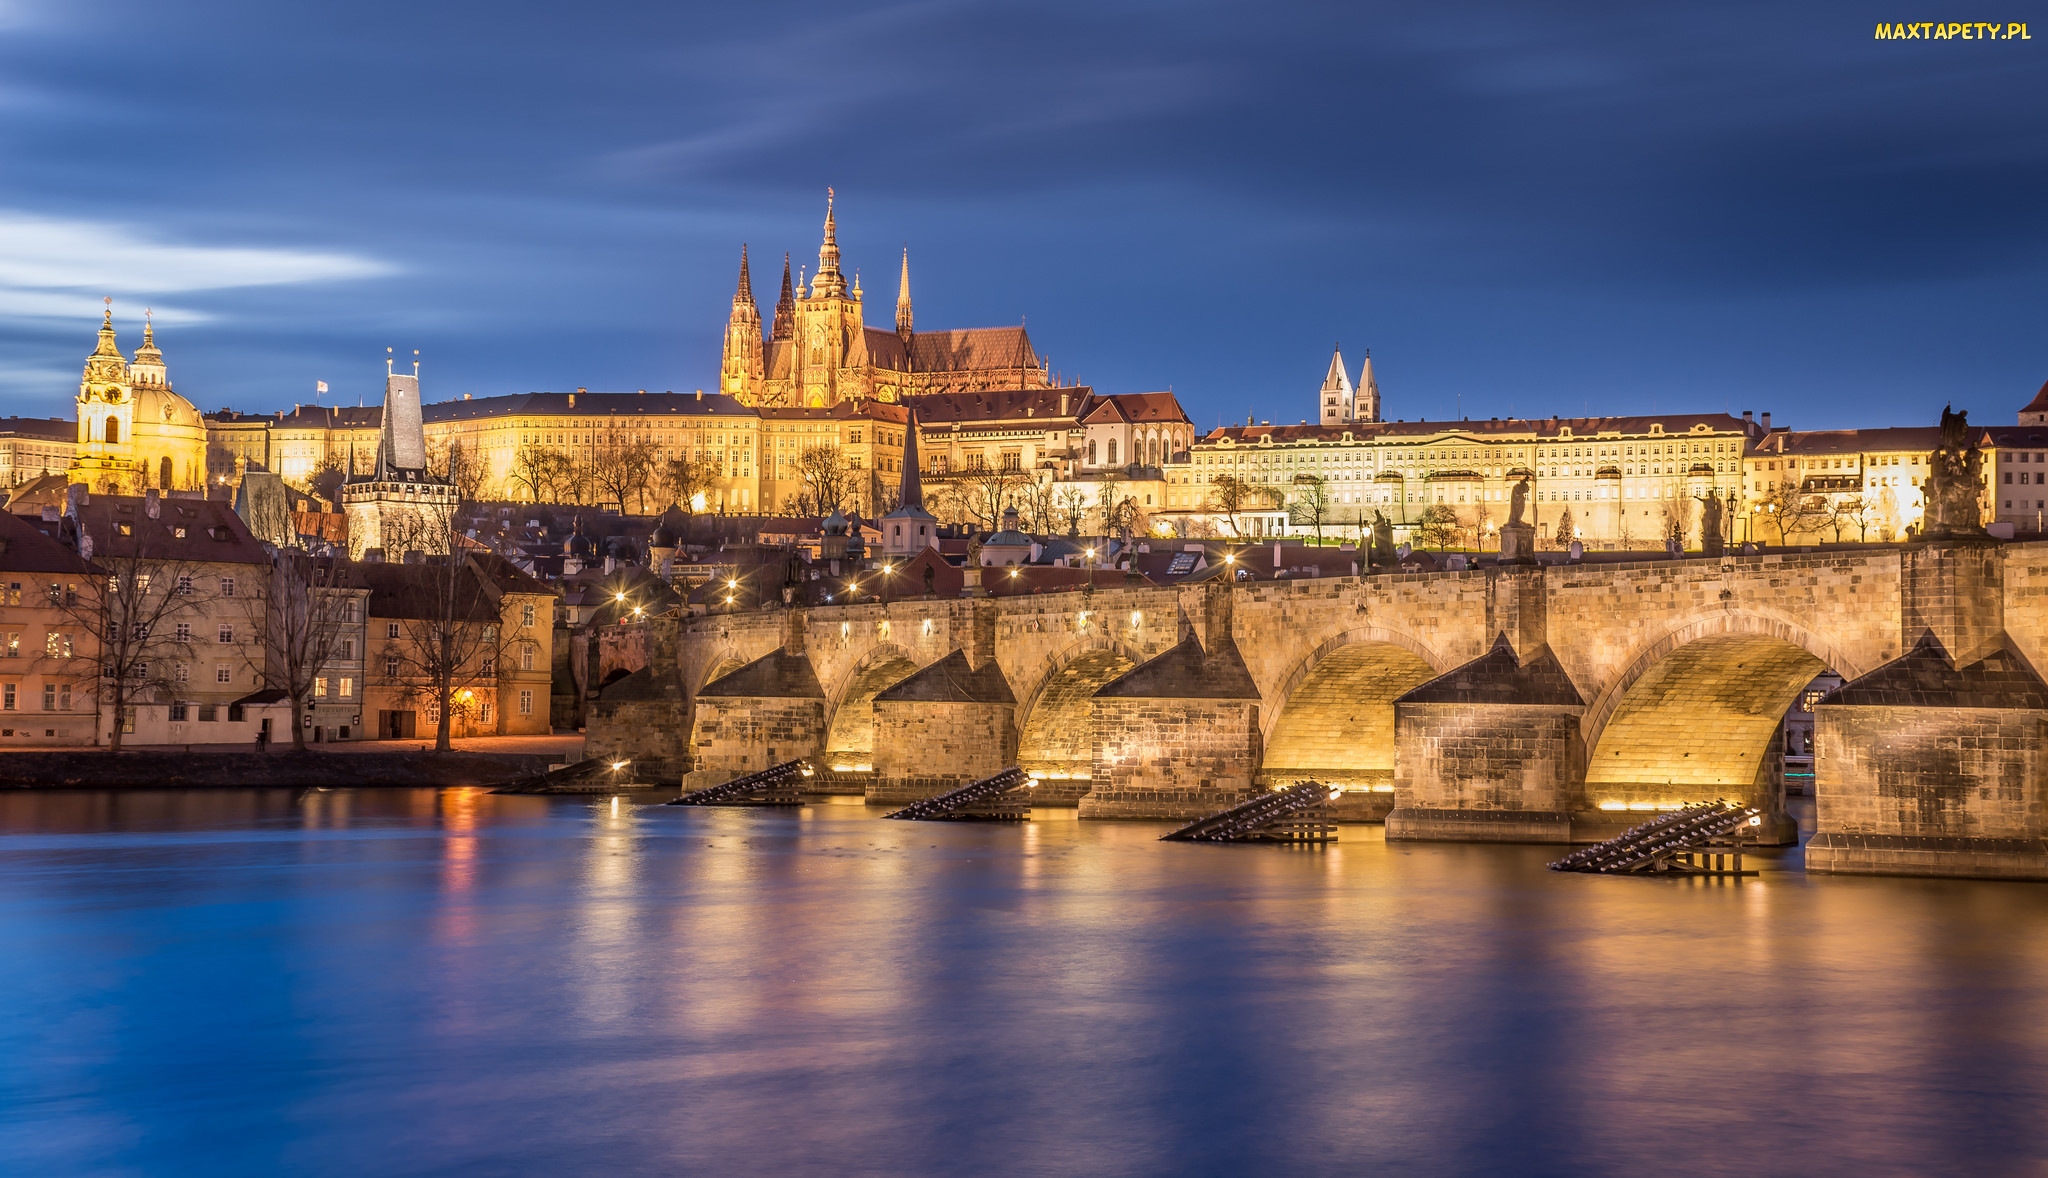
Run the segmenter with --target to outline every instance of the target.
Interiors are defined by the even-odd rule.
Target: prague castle
[[[738,283],[724,340],[719,390],[751,408],[828,408],[844,402],[897,401],[912,394],[1046,388],[1053,384],[1047,368],[1034,351],[1023,326],[933,331],[914,330],[907,249],[902,260],[893,330],[869,326],[864,318],[864,299],[857,275],[850,286],[842,272],[830,191],[816,274],[792,284],[787,256],[776,311],[765,337],[744,245]]]

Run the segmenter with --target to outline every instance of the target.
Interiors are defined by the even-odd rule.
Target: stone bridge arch
[[[836,683],[826,687],[827,705],[824,750],[828,763],[871,764],[874,747],[874,722],[873,699],[877,694],[914,673],[923,665],[916,653],[892,642],[876,642],[861,654]]]
[[[1391,791],[1394,774],[1394,700],[1456,664],[1403,630],[1374,625],[1341,629],[1309,647],[1269,696],[1263,719],[1261,781],[1310,778],[1367,790]]]
[[[1643,811],[1683,802],[1723,798],[1747,801],[1765,811],[1778,839],[1792,835],[1783,813],[1778,757],[1783,717],[1807,683],[1827,669],[1851,679],[1869,670],[1829,637],[1795,621],[1758,610],[1709,609],[1680,618],[1665,632],[1632,651],[1611,683],[1596,695],[1580,724],[1587,753],[1584,804],[1589,811]]]
[[[1053,781],[1087,777],[1094,757],[1090,702],[1102,686],[1146,661],[1143,652],[1112,635],[1098,633],[1073,641],[1048,659],[1043,670],[1018,697],[1019,764],[1029,771],[1041,773]]]

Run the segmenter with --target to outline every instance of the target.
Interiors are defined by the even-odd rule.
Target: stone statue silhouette
[[[1524,514],[1529,491],[1528,479],[1522,479],[1517,481],[1513,489],[1507,526],[1521,525],[1524,521]]]
[[[1395,560],[1395,556],[1391,523],[1382,512],[1375,510],[1372,526],[1372,542],[1369,560],[1371,564],[1384,564],[1391,565]]]
[[[1717,494],[1711,492],[1704,496],[1697,497],[1701,505],[1700,537],[1703,556],[1719,556],[1724,551],[1722,513],[1723,505]]]
[[[1953,536],[1978,536],[1984,533],[1979,503],[1982,472],[1982,454],[1967,421],[1967,411],[1957,412],[1945,405],[1940,422],[1940,447],[1932,457],[1927,496],[1927,534],[1934,537]]]

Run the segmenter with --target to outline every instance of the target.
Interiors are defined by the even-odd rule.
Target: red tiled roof
[[[10,513],[0,513],[0,572],[43,572],[73,574],[90,573],[90,567],[63,543],[46,534],[26,519]]]
[[[2048,382],[2044,382],[2041,388],[2030,402],[2019,411],[2023,413],[2038,412],[2048,412]]]
[[[1133,423],[1172,422],[1192,423],[1172,392],[1147,392],[1139,393],[1105,395],[1097,399],[1097,406],[1087,416],[1088,421],[1106,421],[1118,419]]]
[[[1095,394],[1087,386],[1054,389],[1027,389],[928,394],[909,398],[909,403],[916,411],[920,425],[926,428],[950,423],[1024,419],[1061,419],[1061,397],[1067,398],[1067,417],[1080,417],[1092,408]]]

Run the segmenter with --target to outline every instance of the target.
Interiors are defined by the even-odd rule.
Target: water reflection
[[[0,796],[0,1108],[0,1154],[15,1172],[674,1172],[679,1171],[1284,1173],[2011,1172],[2048,1152],[2038,1112],[2048,1091],[2048,888],[1915,881],[1806,879],[1788,855],[1751,880],[1674,882],[1552,875],[1544,848],[1393,844],[1363,826],[1323,849],[1164,846],[1149,823],[905,824],[844,804],[771,811],[639,807],[629,799],[539,799],[429,790]]]

